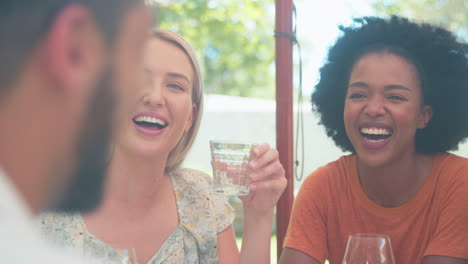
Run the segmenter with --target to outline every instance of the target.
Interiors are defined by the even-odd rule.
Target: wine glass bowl
[[[354,234],[349,236],[345,253],[342,264],[395,264],[395,262],[391,246],[390,239],[387,235],[379,234]]]

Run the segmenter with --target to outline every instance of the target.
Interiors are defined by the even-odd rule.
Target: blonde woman
[[[101,207],[93,213],[86,215],[48,215],[42,218],[43,231],[55,242],[72,247],[98,251],[116,247],[134,248],[140,263],[269,263],[270,236],[272,225],[274,207],[286,185],[283,169],[279,161],[277,151],[264,144],[256,146],[253,150],[254,158],[249,164],[253,172],[248,175],[251,179],[251,194],[243,198],[245,218],[243,244],[239,254],[232,226],[235,214],[225,198],[213,193],[208,176],[201,172],[180,167],[196,136],[200,122],[203,104],[202,80],[196,57],[190,45],[180,36],[167,30],[155,30],[148,42],[144,54],[144,72],[147,81],[144,86],[125,91],[117,113],[119,126],[108,170],[108,180],[104,199]]]

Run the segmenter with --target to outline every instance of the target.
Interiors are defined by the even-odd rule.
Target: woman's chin
[[[357,152],[358,161],[360,164],[370,168],[375,168],[384,167],[390,163],[391,159],[390,155],[388,155],[388,152],[384,151],[381,151],[377,152],[372,152],[374,153],[366,152]]]
[[[143,142],[136,144],[133,142],[135,144],[130,144],[125,147],[122,147],[121,150],[123,152],[133,156],[137,156],[146,159],[155,159],[165,157],[169,156],[170,150],[168,147],[161,146],[154,144],[148,144],[148,142]]]

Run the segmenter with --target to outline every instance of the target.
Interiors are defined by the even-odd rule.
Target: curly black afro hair
[[[423,23],[414,23],[405,18],[393,16],[388,19],[373,17],[366,17],[354,19],[354,25],[347,27],[340,26],[342,34],[330,49],[327,60],[320,70],[320,79],[312,95],[313,110],[320,116],[320,123],[325,126],[327,135],[333,139],[336,145],[345,151],[355,152],[346,133],[343,118],[344,105],[350,73],[355,62],[364,54],[374,51],[385,51],[403,57],[413,63],[417,68],[422,86],[424,104],[432,107],[432,117],[426,128],[416,131],[415,148],[418,153],[433,154],[457,149],[459,143],[468,137],[468,44],[459,42],[452,33],[439,27]]]

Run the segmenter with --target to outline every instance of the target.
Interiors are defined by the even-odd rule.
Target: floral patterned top
[[[179,218],[179,225],[164,243],[156,254],[150,260],[147,264],[168,263],[178,264],[183,263],[218,263],[217,248],[217,234],[232,225],[235,215],[234,211],[225,197],[212,192],[211,177],[201,172],[190,169],[179,169],[169,174],[174,190]],[[50,241],[56,244],[81,250],[100,252],[109,252],[110,247],[87,231],[85,224],[81,215],[46,214],[40,217],[42,231]]]

